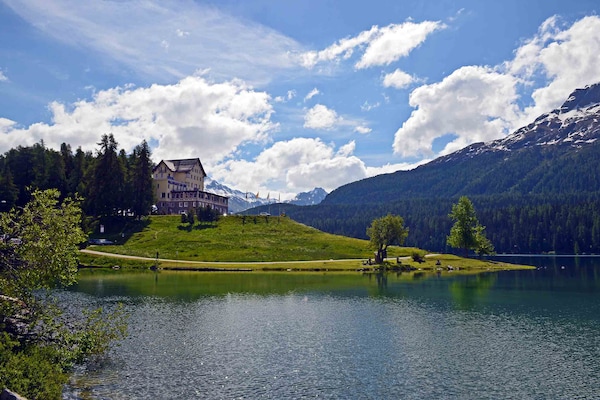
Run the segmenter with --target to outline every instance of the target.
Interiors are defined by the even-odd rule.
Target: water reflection
[[[65,398],[118,399],[175,398],[474,398],[595,398],[600,384],[600,290],[597,266],[586,261],[544,259],[538,270],[489,273],[475,275],[412,273],[367,274],[309,273],[236,273],[84,271],[74,291],[64,294],[70,303],[91,306],[124,301],[131,314],[129,338],[111,353],[110,361],[97,370],[78,370],[73,384],[65,390]]]

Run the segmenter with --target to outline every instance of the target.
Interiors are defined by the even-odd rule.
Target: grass
[[[221,218],[217,223],[182,224],[180,216],[153,216],[142,222],[133,222],[113,228],[110,234],[100,236],[115,241],[116,245],[102,246],[89,246],[88,249],[111,253],[117,255],[143,257],[148,260],[136,260],[102,255],[82,254],[80,261],[82,265],[95,266],[149,267],[154,265],[157,252],[161,268],[182,269],[227,269],[276,271],[281,270],[311,270],[348,271],[375,267],[363,265],[364,261],[374,256],[368,241],[325,233],[316,229],[300,224],[286,217],[260,216],[230,216]],[[388,250],[388,257],[394,259],[391,266],[397,266],[395,257],[401,257],[401,263],[419,269],[435,269],[436,259],[426,258],[423,264],[413,263],[409,256],[420,249],[391,246]],[[503,268],[509,264],[500,265],[485,261],[466,259],[448,255],[438,257],[445,267],[451,263],[464,268],[489,269]]]
[[[221,218],[217,223],[182,224],[179,216],[151,216],[147,224],[125,226],[123,230],[124,239],[118,233],[108,237],[119,244],[109,246],[89,246],[94,249],[119,254],[155,258],[157,251],[161,259],[218,262],[247,262],[302,261],[374,257],[368,241],[324,233],[316,229],[300,224],[286,217],[252,217],[230,216]],[[409,255],[413,249],[396,247],[390,250],[390,257]]]

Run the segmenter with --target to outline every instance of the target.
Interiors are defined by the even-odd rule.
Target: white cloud
[[[355,66],[360,69],[375,66],[388,65],[402,57],[406,57],[411,51],[425,41],[428,35],[437,30],[445,28],[445,25],[439,22],[429,21],[425,21],[420,23],[407,22],[397,25],[393,24],[380,29],[379,33],[368,45],[362,57]]]
[[[363,51],[361,58],[355,65],[356,69],[361,69],[376,66],[387,65],[407,55],[414,49],[424,42],[428,35],[435,31],[446,27],[443,23],[434,21],[425,21],[418,23],[409,21],[401,24],[393,24],[380,28],[375,25],[370,30],[361,32],[357,36],[343,39],[323,50],[306,52],[301,55],[301,63],[308,68],[313,68],[317,63],[345,60],[351,58],[355,50]]]
[[[319,91],[317,88],[313,88],[305,97],[304,100],[305,102],[309,100],[313,97],[321,93]]]
[[[116,60],[136,72],[163,82],[168,82],[191,74],[199,68],[210,68],[216,78],[229,79],[236,77],[255,82],[270,81],[277,72],[297,67],[298,62],[293,55],[302,52],[304,48],[295,41],[265,26],[245,20],[241,20],[220,11],[215,7],[188,0],[175,0],[166,2],[158,0],[137,1],[133,0],[84,2],[77,0],[5,0],[6,4],[16,13],[38,29],[44,34],[67,44],[98,53],[110,60]],[[156,48],[161,45],[168,46],[168,52],[157,53]]]
[[[8,77],[6,76],[2,70],[0,70],[0,82],[6,82],[8,81]]]
[[[332,129],[343,120],[341,119],[334,110],[330,109],[325,106],[321,104],[317,104],[306,112],[304,119],[304,127],[312,129]]]
[[[180,29],[177,29],[176,31],[176,35],[179,37],[185,37],[190,35],[190,32],[184,31]]]
[[[370,111],[373,109],[377,108],[382,104],[379,102],[377,102],[373,104],[371,104],[367,101],[365,101],[361,106],[361,110],[364,111]]]
[[[354,129],[354,131],[362,134],[367,134],[371,132],[372,130],[372,129],[366,126],[356,126]]]
[[[532,121],[536,117],[559,106],[574,89],[600,82],[600,42],[600,16],[587,16],[563,29],[559,27],[559,19],[555,17],[548,18],[540,27],[536,35],[522,44],[515,52],[514,59],[496,67],[469,66],[461,67],[439,82],[416,88],[410,95],[410,105],[415,109],[396,133],[393,145],[394,152],[403,156],[434,156],[446,154],[476,142],[497,139]],[[440,153],[433,154],[433,140],[447,135],[454,137]],[[517,86],[530,87],[532,104],[524,108],[518,104],[529,102],[517,93]]]
[[[332,144],[325,144],[321,139],[303,138],[295,138],[288,141],[281,141],[262,151],[253,161],[241,160],[229,160],[213,167],[211,174],[214,178],[234,187],[249,188],[244,190],[258,190],[263,191],[275,188],[285,191],[297,192],[310,190],[316,187],[322,187],[328,191],[332,190],[343,184],[366,177],[367,170],[363,162],[352,154],[356,145],[353,141],[344,145],[336,152]],[[269,189],[264,186],[256,187],[258,183],[269,184]]]
[[[118,88],[97,92],[91,101],[82,100],[68,106],[57,102],[51,103],[49,107],[52,117],[52,124],[37,123],[25,128],[18,128],[7,120],[0,124],[3,133],[0,137],[0,150],[4,152],[11,148],[17,140],[21,145],[30,145],[43,139],[46,145],[57,149],[63,141],[76,148],[80,146],[85,150],[93,150],[102,134],[112,132],[119,143],[119,147],[129,151],[144,139],[159,143],[153,151],[154,159],[171,158],[200,157],[206,167],[235,152],[238,147],[246,143],[264,141],[276,126],[270,119],[272,111],[268,94],[252,90],[239,81],[212,84],[200,77],[188,77],[173,85],[153,85],[147,88],[127,89]]]
[[[337,155],[339,156],[346,157],[351,155],[355,152],[356,145],[355,141],[352,141],[344,145],[338,150]]]
[[[533,79],[541,73],[549,83],[534,90],[532,97],[535,103],[525,110],[525,118],[534,118],[559,106],[574,89],[583,87],[589,84],[600,82],[600,25],[600,16],[588,16],[577,21],[563,31],[558,28],[558,17],[552,17],[545,21],[540,28],[537,35],[518,49],[513,60],[507,64],[510,72],[522,76],[524,80]]]
[[[518,118],[518,108],[514,103],[517,97],[516,90],[517,80],[512,76],[499,73],[489,68],[469,66],[458,69],[441,82],[422,86],[414,90],[410,96],[410,105],[416,108],[396,133],[393,146],[394,152],[406,156],[433,156],[432,146],[434,139],[449,134],[458,136],[447,145],[442,154],[455,150],[473,142],[486,141],[497,138],[513,128],[512,122]]]
[[[405,72],[400,70],[401,69],[397,69],[393,72],[385,75],[383,79],[383,87],[392,87],[398,89],[403,89],[407,87],[416,80],[413,77]]]
[[[274,98],[274,101],[278,103],[284,103],[292,99],[296,96],[296,91],[294,90],[288,90],[285,96],[278,96]]]

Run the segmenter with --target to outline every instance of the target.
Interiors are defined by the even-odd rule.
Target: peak
[[[584,87],[586,88],[576,89],[563,104],[560,109],[561,113],[565,113],[570,111],[583,108],[591,104],[595,104],[600,103],[600,82],[595,84]]]

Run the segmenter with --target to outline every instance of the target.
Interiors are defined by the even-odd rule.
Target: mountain
[[[272,200],[256,197],[255,194],[248,192],[243,192],[229,187],[207,177],[205,180],[205,191],[228,197],[229,199],[229,213],[237,213],[253,207],[269,204]]]
[[[205,180],[205,191],[228,197],[229,197],[229,209],[230,213],[238,213],[256,207],[272,204],[277,200],[272,198],[270,199],[257,197],[254,193],[240,191],[229,187],[207,177]],[[323,188],[316,188],[311,191],[299,193],[291,200],[283,202],[302,206],[319,204],[325,197],[327,193]]]
[[[345,185],[335,190],[324,199],[323,204],[365,204],[386,202],[401,198],[432,197],[454,197],[462,195],[486,195],[510,193],[517,194],[595,192],[600,188],[600,163],[596,162],[600,154],[600,83],[573,92],[561,107],[539,117],[530,124],[501,139],[486,143],[477,143],[412,170],[381,175]]]
[[[299,193],[295,196],[295,198],[291,200],[286,202],[292,204],[302,206],[315,205],[321,203],[323,199],[327,196],[327,192],[321,188],[316,188],[311,191]]]
[[[413,170],[381,175],[347,184],[331,192],[319,205],[306,207],[288,207],[283,211],[298,221],[327,232],[362,238],[366,238],[366,229],[372,220],[388,213],[402,216],[410,230],[406,245],[416,246],[434,251],[450,251],[445,242],[452,223],[448,215],[459,196],[466,195],[473,201],[480,221],[486,227],[486,233],[498,252],[527,252],[600,253],[600,146],[600,83],[574,91],[560,107],[540,116],[530,123],[504,138],[485,143],[477,143],[432,161]]]

